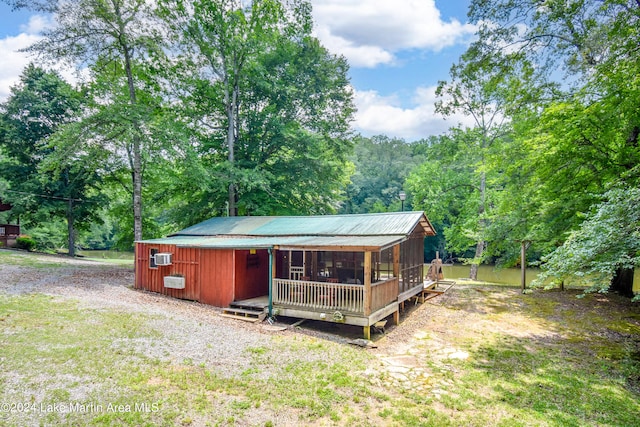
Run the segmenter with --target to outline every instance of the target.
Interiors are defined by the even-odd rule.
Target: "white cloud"
[[[34,43],[38,40],[38,36],[32,34],[22,33],[14,37],[7,37],[0,40],[0,56],[2,60],[0,67],[0,101],[6,99],[10,93],[10,87],[16,84],[23,69],[29,63],[31,59],[27,53],[19,52],[19,50],[27,47]]]
[[[312,0],[317,36],[328,49],[335,53],[344,55],[354,67],[373,67],[380,64],[391,64],[394,60],[394,53],[401,50],[418,49],[437,51],[463,41],[475,33],[475,27],[470,24],[462,23],[454,19],[447,22],[443,21],[433,0]]]
[[[404,138],[407,142],[445,133],[450,128],[456,126],[460,123],[467,126],[472,126],[472,122],[469,118],[459,115],[455,115],[445,119],[435,111],[435,103],[437,99],[435,93],[436,87],[418,87],[415,92],[412,106],[408,108],[401,107],[399,101],[395,96],[387,97],[380,96],[376,91],[355,91],[355,101],[358,109],[354,124],[355,130],[366,136],[381,134],[391,137]]]
[[[41,15],[32,15],[28,23],[20,26],[21,33],[15,36],[9,36],[0,40],[0,57],[2,60],[0,63],[0,102],[6,100],[10,94],[10,88],[18,83],[23,70],[31,62],[37,63],[37,58],[29,53],[20,52],[20,50],[28,47],[41,39],[40,32],[48,28],[53,25],[53,21],[49,18]],[[65,80],[73,84],[78,81],[78,73],[74,70],[68,68],[61,64],[53,67],[46,65],[47,69],[53,68],[58,71]]]
[[[30,17],[28,24],[22,24],[20,27],[21,32],[26,33],[32,35],[36,35],[40,33],[44,30],[51,27],[53,24],[52,18],[41,15],[34,15]]]

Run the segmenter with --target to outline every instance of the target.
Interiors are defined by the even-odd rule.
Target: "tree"
[[[531,118],[524,126],[517,124],[520,131],[514,140],[525,146],[524,161],[517,163],[527,170],[527,191],[536,201],[533,217],[538,221],[537,233],[561,244],[569,237],[568,243],[575,250],[578,244],[587,245],[587,240],[570,238],[581,230],[585,215],[594,206],[603,209],[598,200],[616,200],[606,193],[611,188],[638,188],[640,183],[637,164],[640,154],[639,78],[637,36],[640,19],[640,3],[629,1],[548,1],[543,4],[533,1],[474,1],[470,9],[471,19],[480,24],[479,39],[474,48],[488,56],[516,51],[521,61],[533,64],[548,79],[562,80],[563,93],[556,92],[554,99],[539,97],[529,111]],[[631,278],[627,264],[611,259],[611,265],[619,265],[619,271],[613,276]],[[628,279],[623,286],[630,292],[632,283]],[[590,233],[592,239],[605,234]],[[617,256],[616,252],[607,252],[608,256]],[[505,69],[515,77],[519,75]]]
[[[439,83],[436,93],[440,98],[436,106],[436,110],[446,116],[458,111],[473,118],[475,129],[465,135],[475,137],[467,140],[468,145],[459,145],[458,149],[465,152],[475,175],[474,182],[468,182],[468,187],[477,190],[476,206],[477,207],[475,224],[471,224],[471,218],[467,217],[465,222],[466,236],[474,236],[476,249],[474,256],[470,263],[470,279],[477,280],[478,265],[483,261],[487,242],[487,191],[487,156],[499,138],[503,137],[505,131],[506,109],[507,99],[502,95],[505,88],[505,78],[502,69],[505,63],[488,57],[480,57],[474,49],[470,49],[462,57],[459,63],[453,66],[450,71],[450,81]]]
[[[125,81],[126,99],[119,96],[123,85],[118,83],[113,86],[113,93],[107,93],[96,106],[98,112],[112,107],[118,110],[114,117],[127,118],[119,121],[119,125],[127,124],[128,130],[122,129],[118,143],[126,154],[132,182],[132,201],[134,222],[134,240],[142,240],[142,218],[143,152],[148,148],[149,136],[144,124],[150,111],[140,101],[140,88],[144,80],[143,65],[148,63],[151,56],[160,53],[159,39],[156,35],[158,24],[148,3],[143,0],[76,0],[61,2],[55,0],[41,1],[4,0],[17,8],[27,8],[54,13],[56,18],[54,27],[43,32],[43,39],[26,50],[38,54],[43,58],[54,62],[65,61],[79,67],[89,66],[97,76],[104,71],[113,72]]]
[[[96,196],[92,191],[100,180],[89,156],[64,150],[62,142],[67,136],[65,129],[74,125],[83,106],[81,94],[76,91],[57,74],[29,65],[21,76],[20,83],[11,89],[11,97],[1,106],[0,142],[8,158],[1,163],[2,175],[11,185],[11,190],[3,199],[12,201],[14,215],[19,215],[26,225],[36,225],[52,217],[66,216],[69,254],[74,256],[76,228],[87,225],[94,217]]]
[[[353,113],[352,99],[346,75],[348,68],[345,59],[333,56],[311,36],[311,17],[308,3],[301,1],[284,4],[275,0],[256,1],[246,8],[236,1],[215,1],[203,0],[189,6],[181,2],[163,2],[163,15],[172,22],[180,55],[175,61],[183,113],[190,135],[184,156],[190,166],[183,169],[175,183],[176,193],[186,181],[193,186],[191,205],[201,207],[195,215],[204,216],[224,213],[265,214],[320,213],[334,210],[349,169],[346,159],[352,145],[348,138],[348,124]],[[223,189],[226,193],[227,209],[222,209]]]
[[[616,280],[621,271],[631,271],[640,264],[640,212],[637,208],[640,204],[640,188],[614,188],[604,193],[602,201],[593,208],[577,230],[573,231],[562,245],[545,257],[545,269],[536,280],[539,285],[551,278],[561,281],[571,276],[578,275],[591,284],[591,291],[606,291],[611,288],[626,296],[633,296],[632,290],[627,286],[615,286],[623,282]]]
[[[217,116],[213,120],[213,127],[218,132],[222,127],[226,144],[229,167],[233,168],[235,160],[235,147],[239,136],[240,126],[239,118],[240,90],[242,79],[246,76],[249,63],[261,50],[267,48],[278,29],[277,25],[284,14],[279,2],[270,0],[250,2],[250,6],[244,8],[240,0],[201,0],[187,3],[179,0],[164,2],[163,15],[171,22],[177,38],[182,48],[182,55],[195,70],[195,78],[201,84],[209,84],[211,93],[225,112],[223,122]],[[236,206],[237,188],[234,177],[230,175],[228,187],[228,211],[233,217],[237,212]]]
[[[398,193],[405,188],[405,181],[410,172],[424,160],[423,156],[415,154],[415,146],[420,143],[409,144],[402,140],[381,135],[368,138],[362,137],[356,138],[353,160],[356,170],[347,189],[347,198],[341,210],[345,213],[357,213],[380,212],[400,210],[401,206]],[[410,209],[410,204],[408,200],[404,209]]]
[[[442,228],[446,243],[446,249],[462,258],[474,256],[475,252],[468,254],[469,248],[475,246],[479,240],[478,227],[478,214],[482,201],[480,197],[482,193],[478,185],[478,175],[477,168],[479,159],[476,144],[481,139],[478,131],[474,129],[459,130],[454,128],[450,133],[431,140],[425,154],[427,159],[408,176],[406,185],[413,197],[413,205],[424,210],[437,228]],[[485,190],[485,204],[487,194]]]

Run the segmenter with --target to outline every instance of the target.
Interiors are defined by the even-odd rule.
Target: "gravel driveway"
[[[149,342],[139,341],[138,350],[149,356],[163,360],[170,359],[180,362],[187,359],[194,363],[221,366],[220,371],[233,375],[247,369],[249,360],[243,356],[248,348],[266,345],[272,333],[265,330],[265,326],[237,321],[219,316],[220,309],[198,303],[173,299],[165,296],[133,289],[134,269],[88,261],[67,259],[55,257],[55,263],[64,262],[68,265],[63,267],[40,268],[6,265],[0,266],[0,292],[11,295],[37,293],[78,300],[81,307],[95,309],[105,308],[148,315],[152,319],[150,327],[163,332],[163,339],[154,341],[152,346]],[[44,260],[50,259],[45,256],[40,256]]]
[[[351,342],[361,334],[361,328],[322,322],[305,321],[301,327],[289,328],[294,319],[283,319],[274,327],[265,322],[253,324],[219,316],[222,309],[198,303],[175,299],[158,294],[133,289],[134,269],[97,262],[44,255],[39,257],[42,262],[50,260],[66,263],[65,267],[39,268],[5,265],[0,268],[0,293],[14,294],[39,293],[80,300],[80,307],[97,309],[106,308],[149,315],[152,320],[150,326],[162,332],[163,338],[150,343],[143,340],[137,343],[137,350],[148,356],[164,360],[169,359],[178,363],[188,360],[194,364],[214,365],[231,377],[249,368],[251,360],[246,357],[247,349],[268,346],[274,334],[304,334],[344,344]],[[466,357],[465,353],[450,345],[447,335],[453,325],[478,323],[476,314],[458,310],[450,310],[447,306],[455,303],[457,291],[463,291],[466,286],[457,286],[446,294],[418,305],[407,304],[407,309],[402,313],[400,326],[388,326],[385,335],[373,335],[374,344],[367,350],[376,356],[369,370],[372,379],[379,377],[381,371],[387,372],[386,379],[399,389],[428,391],[432,388],[437,394],[440,387],[425,380],[430,374],[424,367],[426,358],[435,358],[442,365],[453,359]],[[281,356],[283,360],[306,357],[299,353]]]

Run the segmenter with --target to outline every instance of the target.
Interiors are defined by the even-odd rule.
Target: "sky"
[[[445,119],[435,112],[435,90],[439,80],[447,80],[449,70],[472,39],[476,29],[465,19],[470,0],[311,0],[315,24],[315,34],[332,53],[346,56],[350,66],[349,74],[357,110],[353,124],[354,131],[365,136],[382,135],[412,141],[443,133],[459,123],[471,124],[466,117],[454,116]],[[31,61],[27,55],[16,51],[38,40],[40,31],[48,24],[47,18],[25,12],[14,12],[5,4],[0,1],[0,102],[6,100],[12,86],[16,84],[23,69]],[[73,70],[63,70],[61,75],[73,82]]]

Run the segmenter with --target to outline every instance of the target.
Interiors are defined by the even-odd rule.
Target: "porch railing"
[[[354,313],[362,313],[364,310],[364,294],[362,285],[354,285],[284,279],[274,279],[272,297],[274,305],[290,306],[314,310],[347,312]]]
[[[423,264],[411,266],[401,270],[401,279],[399,286],[399,292],[402,293],[407,291],[417,286],[422,285],[423,281]]]
[[[350,313],[364,315],[370,314],[365,312],[364,285],[305,281],[275,278],[273,282],[272,300],[274,305],[280,305],[288,307],[304,308],[315,311],[339,311],[343,313]],[[398,291],[398,278],[393,278],[385,281],[374,283],[371,288],[371,310],[374,311],[397,299]]]
[[[372,284],[371,293],[371,311],[374,312],[379,309],[384,307],[391,302],[396,300],[398,296],[398,278],[394,277],[383,281]]]

